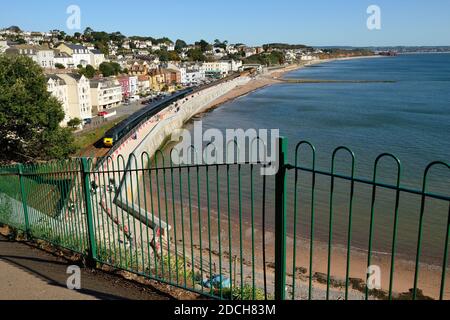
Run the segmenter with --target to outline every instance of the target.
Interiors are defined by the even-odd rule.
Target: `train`
[[[239,73],[235,73],[229,76],[219,80],[193,88],[188,88],[172,94],[172,95],[156,101],[152,102],[148,105],[111,129],[107,131],[103,139],[103,146],[106,148],[113,148],[116,143],[118,142],[142,122],[152,117],[173,103],[186,97],[211,87],[216,86],[221,83],[230,81],[242,76],[247,76],[252,73],[248,71],[244,71]]]
[[[184,90],[180,91],[156,101],[151,102],[147,106],[142,109],[138,111],[128,118],[115,126],[113,128],[106,132],[103,138],[103,144],[105,148],[112,148],[118,142],[134,129],[142,122],[152,117],[157,114],[170,105],[175,102],[183,99],[193,93],[195,89],[189,88]]]

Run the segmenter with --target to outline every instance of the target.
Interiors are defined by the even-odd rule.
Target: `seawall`
[[[238,86],[242,86],[250,81],[250,77],[239,77],[231,80],[195,93],[178,102],[173,104],[156,116],[156,119],[151,119],[142,125],[136,132],[136,137],[129,139],[122,144],[114,154],[115,157],[122,157],[127,160],[124,174],[121,176],[120,183],[114,201],[115,204],[125,210],[137,219],[152,228],[160,228],[163,233],[171,227],[158,221],[153,224],[148,221],[148,217],[152,214],[140,207],[137,197],[141,179],[141,170],[147,168],[150,160],[160,147],[175,130],[181,129],[186,122],[194,116],[203,112],[211,106],[212,102],[231,91]],[[144,153],[149,156],[141,157]]]

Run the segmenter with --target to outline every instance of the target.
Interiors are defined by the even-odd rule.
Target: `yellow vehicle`
[[[105,147],[109,148],[113,147],[114,142],[113,139],[114,138],[106,138],[106,136],[103,140],[103,143]]]
[[[111,148],[128,134],[135,128],[143,121],[157,114],[172,103],[178,100],[182,99],[193,92],[192,87],[174,94],[161,100],[156,101],[148,105],[142,109],[138,111],[132,115],[127,119],[123,121],[105,133],[105,135],[102,141],[105,148]]]

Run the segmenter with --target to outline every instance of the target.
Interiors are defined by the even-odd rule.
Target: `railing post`
[[[286,291],[286,207],[286,165],[287,143],[287,139],[280,137],[277,144],[278,148],[278,155],[277,159],[278,163],[278,170],[275,179],[275,300],[284,300]]]
[[[81,175],[82,175],[83,195],[85,204],[86,216],[87,220],[89,249],[88,256],[88,264],[95,264],[97,257],[97,249],[95,237],[95,230],[93,220],[93,214],[91,198],[91,188],[89,175],[90,171],[88,160],[85,158],[81,159],[82,170]]]
[[[27,238],[31,238],[31,232],[29,224],[28,210],[27,199],[26,193],[23,180],[23,167],[22,163],[17,165],[18,170],[19,182],[20,187],[21,197],[23,208],[25,224],[25,231]]]

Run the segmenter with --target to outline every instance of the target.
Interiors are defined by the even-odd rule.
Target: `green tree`
[[[182,50],[183,49],[187,47],[187,43],[184,41],[180,39],[177,39],[175,45],[175,49],[177,52],[181,52]]]
[[[87,65],[86,68],[80,68],[78,69],[78,73],[84,75],[86,78],[91,79],[96,75],[96,71],[94,67],[90,65]]]
[[[67,128],[61,128],[59,124],[64,118],[64,112],[60,102],[47,91],[47,82],[41,68],[29,58],[24,56],[0,56],[0,143],[2,150],[0,157],[0,161],[7,162],[15,161],[24,162],[39,160],[61,159],[65,158],[76,151],[74,140],[71,130]]]
[[[205,56],[200,48],[194,48],[196,49],[192,49],[187,52],[187,55],[191,61],[205,61],[207,60],[206,56]]]
[[[55,66],[57,69],[65,69],[65,66],[59,63],[56,63]]]
[[[73,129],[77,129],[82,124],[82,120],[78,118],[74,118],[70,120],[67,124],[68,127]]]
[[[178,53],[176,52],[178,51],[169,51],[168,54],[169,61],[180,61],[181,59]]]
[[[170,58],[168,51],[164,48],[161,50],[156,51],[156,53],[158,56],[160,61],[163,62],[168,62]]]
[[[108,77],[114,75],[114,69],[111,64],[107,62],[103,62],[99,67],[99,69],[103,76]]]
[[[207,42],[204,40],[202,40],[198,42],[197,41],[195,45],[199,47],[203,53],[204,52],[211,50],[212,46]]]
[[[119,64],[114,62],[108,63],[110,62],[103,62],[99,67],[100,72],[104,75],[103,76],[107,77],[119,74],[122,71],[121,68]]]

